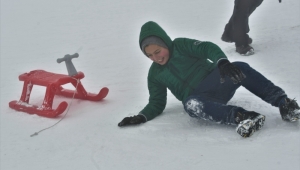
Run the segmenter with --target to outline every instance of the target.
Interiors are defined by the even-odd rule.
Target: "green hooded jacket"
[[[183,101],[188,97],[202,80],[217,67],[217,64],[220,59],[227,59],[227,58],[223,51],[216,45],[210,42],[202,42],[197,40],[185,38],[177,38],[172,41],[165,31],[156,23],[152,21],[150,21],[142,25],[139,40],[139,44],[141,49],[141,44],[144,39],[149,36],[156,36],[162,39],[168,47],[170,55],[169,60],[165,65],[160,65],[154,62],[152,64],[148,73],[148,88],[150,96],[148,104],[145,107],[139,114],[144,115],[148,121],[162,113],[165,108],[167,101],[167,87],[178,100]]]

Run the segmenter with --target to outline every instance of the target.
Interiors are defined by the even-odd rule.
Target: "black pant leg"
[[[232,20],[233,24],[233,26],[231,34],[236,46],[247,45],[248,45],[248,39],[249,37],[247,33],[250,31],[248,23],[248,19],[250,14],[250,9],[252,1],[253,0],[236,0],[235,3],[234,11]]]
[[[228,35],[236,44],[236,46],[247,45],[248,43],[248,38],[249,38],[248,34],[250,30],[248,20],[249,22],[249,17],[257,7],[261,4],[263,0],[235,0],[234,8],[233,13],[229,21],[226,25],[224,31],[224,33]]]

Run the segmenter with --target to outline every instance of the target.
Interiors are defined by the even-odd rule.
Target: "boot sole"
[[[249,56],[254,54],[254,52],[255,54],[254,49],[251,49],[244,54],[240,53],[243,57],[244,56]],[[237,52],[239,53],[240,52],[236,51]]]
[[[283,120],[289,122],[295,122],[299,120],[300,118],[300,113],[296,113],[298,114],[294,114],[291,116],[284,116],[286,117],[282,116],[282,118]]]
[[[254,132],[258,131],[259,130],[263,127],[265,119],[265,117],[264,115],[260,115],[252,119],[248,119],[240,122],[237,128],[236,129],[237,133],[241,135],[241,136],[245,138],[248,137],[252,136]]]

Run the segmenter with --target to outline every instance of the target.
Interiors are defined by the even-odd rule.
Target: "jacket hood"
[[[165,43],[170,51],[171,51],[172,47],[172,41],[171,39],[163,29],[156,23],[152,21],[148,21],[150,22],[146,22],[141,28],[139,39],[139,44],[141,51],[142,49],[141,44],[143,40],[147,37],[152,36],[156,36],[162,39]]]

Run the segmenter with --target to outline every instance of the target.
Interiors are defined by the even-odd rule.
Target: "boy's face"
[[[162,65],[166,64],[169,59],[169,50],[166,48],[159,46],[155,44],[151,44],[145,47],[145,52],[148,57],[154,62],[159,64]]]

